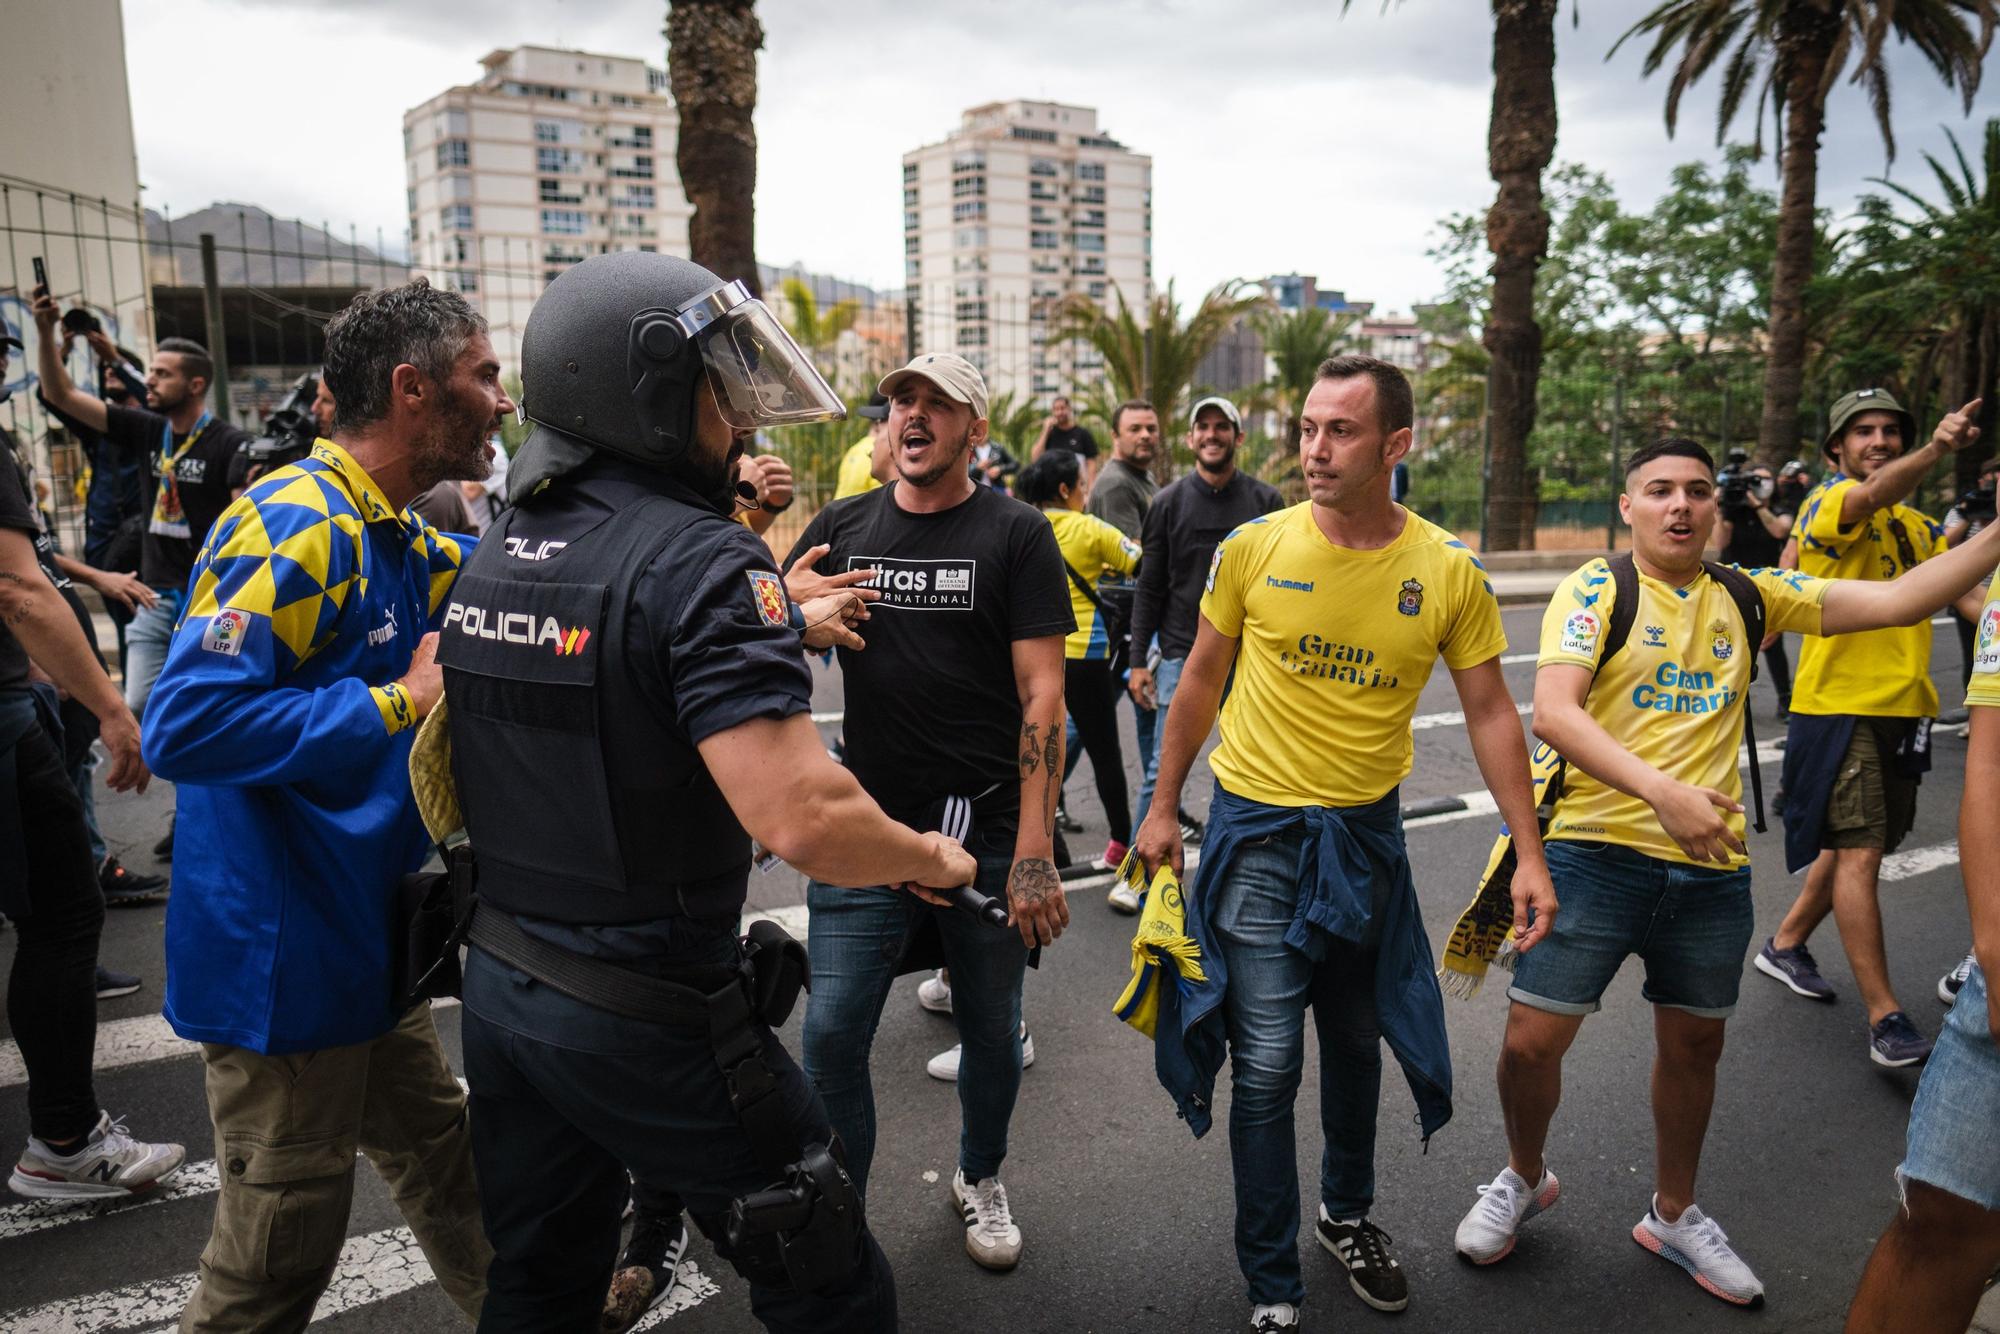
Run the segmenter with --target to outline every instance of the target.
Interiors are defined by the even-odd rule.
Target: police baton
[[[947,890],[932,891],[943,897],[955,908],[981,920],[990,926],[1003,928],[1009,925],[1009,913],[1007,907],[999,901],[981,893],[971,885],[963,885]]]

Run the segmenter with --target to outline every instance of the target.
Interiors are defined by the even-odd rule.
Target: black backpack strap
[[[1727,591],[1738,612],[1744,628],[1750,662],[1750,679],[1753,684],[1758,677],[1761,648],[1766,632],[1766,606],[1761,591],[1752,579],[1738,567],[1716,562],[1704,562],[1705,571]],[[1767,832],[1767,825],[1751,703],[1746,691],[1742,712],[1743,734],[1747,750],[1754,810],[1754,829],[1760,833]]]
[[[1069,578],[1076,586],[1101,614],[1109,615],[1104,601],[1079,572],[1064,559],[1063,564]]]

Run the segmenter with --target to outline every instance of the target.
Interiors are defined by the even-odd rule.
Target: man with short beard
[[[1804,998],[1831,1003],[1835,993],[1818,972],[1806,940],[1832,912],[1864,1003],[1871,1061],[1887,1067],[1906,1067],[1927,1060],[1932,1045],[1901,1007],[1890,984],[1878,896],[1880,864],[1912,828],[1921,776],[1930,766],[1929,733],[1940,702],[1930,676],[1931,626],[1926,619],[1836,639],[1805,639],[1795,682],[1783,778],[1787,870],[1809,869],[1799,897],[1753,961],[1758,969]],[[1886,582],[1943,551],[1939,523],[1904,504],[1939,461],[1978,441],[1979,400],[1945,416],[1924,446],[1906,452],[1915,421],[1887,391],[1869,387],[1836,401],[1823,451],[1836,470],[1805,498],[1796,525],[1800,572],[1821,577]],[[1971,594],[1958,602],[1962,615],[1978,617],[1980,600]]]
[[[346,1228],[357,1148],[382,1172],[446,1292],[470,1318],[479,1316],[490,1252],[481,1228],[463,1094],[447,1066],[427,1004],[397,1009],[388,946],[399,878],[424,862],[430,846],[409,791],[408,758],[415,727],[441,696],[435,632],[466,551],[407,511],[411,500],[442,480],[485,477],[487,435],[511,407],[483,321],[457,296],[416,282],[359,297],[327,327],[325,381],[336,403],[332,433],[306,458],[263,477],[217,519],[145,718],[145,756],[155,772],[179,784],[185,832],[166,924],[167,1020],[181,1037],[201,1042],[221,1180],[211,1237],[182,1329],[303,1328],[333,1273]],[[293,1232],[281,1255],[271,1229],[279,1216]]]
[[[145,376],[146,408],[113,405],[79,389],[70,378],[60,356],[59,307],[50,295],[38,287],[33,311],[39,332],[40,395],[53,411],[102,436],[110,448],[147,460],[155,484],[142,543],[139,576],[158,595],[154,603],[135,612],[124,631],[124,695],[133,714],[143,714],[184,607],[190,573],[213,523],[232,498],[228,473],[248,434],[209,413],[205,403],[215,366],[206,349],[188,338],[161,339]],[[171,826],[155,853],[171,857],[174,837]]]
[[[1237,409],[1227,398],[1211,397],[1196,403],[1190,415],[1186,442],[1195,459],[1195,470],[1161,488],[1147,512],[1140,543],[1148,558],[1140,566],[1131,627],[1135,659],[1127,687],[1137,705],[1162,712],[1169,707],[1196,636],[1204,580],[1215,546],[1238,526],[1284,507],[1278,490],[1240,471],[1234,461],[1243,435]],[[1135,811],[1135,829],[1146,817],[1158,771],[1157,749],[1145,759]],[[1159,657],[1157,668],[1147,665],[1148,651],[1157,636]],[[1199,833],[1199,826],[1183,815],[1183,833]]]
[[[815,518],[786,560],[788,567],[822,543],[828,570],[877,569],[865,653],[841,648],[848,766],[890,817],[921,831],[948,828],[978,860],[977,888],[1011,908],[1012,926],[1004,930],[884,887],[843,889],[813,880],[808,891],[814,984],[804,1027],[804,1063],[847,1150],[849,1171],[864,1190],[874,1150],[875,1113],[868,1064],[873,1035],[908,939],[936,929],[951,979],[952,1013],[962,1039],[958,1084],[963,1126],[951,1196],[964,1218],[966,1252],[982,1267],[1007,1270],[1018,1263],[1023,1239],[998,1176],[1023,1069],[1021,997],[1029,951],[1060,936],[1069,914],[1053,862],[1054,809],[1062,766],[1064,638],[1076,626],[1055,534],[1043,515],[971,480],[967,458],[988,431],[986,385],[974,366],[952,353],[922,354],[883,380],[897,478],[878,490],[832,503]]]

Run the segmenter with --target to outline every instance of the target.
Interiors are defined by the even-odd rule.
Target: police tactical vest
[[[676,916],[736,915],[744,902],[751,842],[685,734],[658,708],[659,682],[649,691],[641,666],[650,659],[625,632],[640,577],[663,552],[701,524],[727,520],[628,480],[598,477],[567,482],[612,507],[608,515],[555,553],[533,562],[511,559],[504,548],[518,510],[511,510],[488,532],[457,580],[437,653],[446,681],[454,779],[477,860],[480,901],[504,911],[571,924],[625,924]]]

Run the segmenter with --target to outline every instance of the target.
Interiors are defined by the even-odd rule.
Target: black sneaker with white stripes
[[[1364,1217],[1357,1223],[1335,1222],[1322,1204],[1316,1230],[1320,1245],[1346,1266],[1353,1292],[1372,1308],[1386,1312],[1402,1311],[1409,1305],[1407,1277],[1388,1249],[1393,1239]]]

